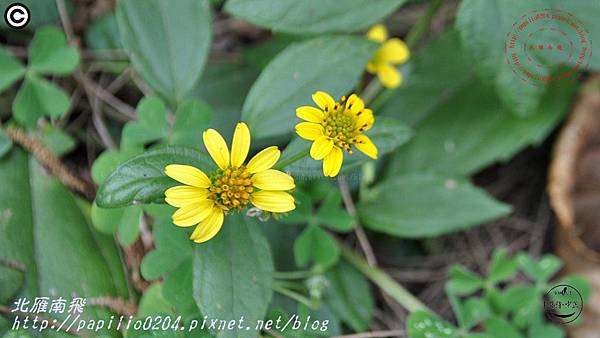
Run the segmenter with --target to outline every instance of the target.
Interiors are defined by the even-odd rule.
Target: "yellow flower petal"
[[[304,139],[312,141],[324,135],[324,129],[322,125],[310,122],[301,122],[296,125],[295,129],[297,134]]]
[[[401,75],[395,67],[388,64],[383,64],[378,70],[377,74],[379,79],[382,83],[384,87],[389,88],[395,88],[399,86],[401,82]]]
[[[199,223],[205,219],[210,213],[214,206],[214,201],[206,199],[199,203],[189,204],[184,206],[179,209],[172,215],[172,219],[173,223],[179,226],[183,227],[187,227],[195,225]]]
[[[318,123],[322,123],[323,122],[325,118],[325,114],[319,109],[314,107],[308,106],[303,106],[296,109],[296,116],[306,121]]]
[[[203,138],[204,144],[210,155],[217,165],[223,170],[229,167],[229,151],[226,143],[222,136],[214,129],[207,129],[203,134]]]
[[[165,201],[170,205],[176,207],[182,207],[186,205],[195,203],[199,203],[207,199],[209,193],[208,189],[195,187],[191,186],[175,186],[165,191]]]
[[[378,150],[375,145],[368,136],[361,134],[360,134],[356,136],[357,143],[355,143],[356,148],[358,149],[365,154],[373,159],[377,159],[378,155]]]
[[[278,161],[280,156],[280,152],[277,146],[272,146],[263,150],[254,156],[248,163],[247,168],[250,173],[255,173],[269,169]]]
[[[323,172],[325,176],[330,177],[336,177],[339,172],[343,162],[343,153],[341,149],[336,146],[332,150],[323,160]]]
[[[253,193],[250,198],[252,203],[258,208],[262,210],[279,213],[287,212],[295,209],[294,199],[289,193],[281,191],[266,191],[264,190]]]
[[[310,151],[310,155],[313,159],[318,160],[322,159],[329,154],[334,146],[334,144],[332,140],[325,136],[322,136],[315,140],[312,145]]]
[[[250,132],[248,127],[245,123],[241,122],[237,124],[234,132],[231,153],[231,165],[235,167],[240,167],[245,161],[249,151],[250,147],[251,139]]]
[[[379,58],[384,61],[394,64],[400,64],[406,62],[410,56],[410,52],[408,46],[401,40],[397,38],[393,38],[385,42],[380,48],[377,52]]]
[[[175,180],[181,183],[192,186],[202,188],[207,188],[210,186],[211,182],[207,175],[199,169],[192,166],[186,165],[181,165],[174,164],[165,166],[165,174]]]
[[[207,241],[213,238],[220,230],[223,224],[224,219],[224,215],[223,211],[216,207],[211,210],[211,212],[208,217],[201,222],[195,229],[191,235],[190,239],[197,243],[202,243]]]
[[[278,170],[271,169],[263,171],[257,173],[252,176],[252,181],[254,186],[260,189],[265,190],[270,190],[281,191],[293,189],[295,186],[293,177],[285,173]]]
[[[335,104],[335,102],[333,98],[327,93],[322,91],[316,91],[312,96],[313,101],[323,110],[327,112],[332,110]]]
[[[372,40],[380,43],[386,40],[388,35],[387,30],[385,26],[381,24],[377,24],[370,28],[366,35],[368,39]]]
[[[369,130],[373,125],[375,120],[373,113],[371,109],[364,109],[358,116],[356,121],[356,125],[359,130],[361,132]]]
[[[354,114],[356,114],[364,109],[364,103],[361,98],[356,95],[357,94],[351,94],[346,103],[346,108],[351,110],[350,111]]]

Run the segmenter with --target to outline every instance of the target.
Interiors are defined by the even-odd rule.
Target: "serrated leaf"
[[[294,117],[295,109],[300,106],[312,104],[311,95],[318,90],[326,91],[335,97],[347,94],[356,84],[363,72],[365,66],[375,51],[377,45],[361,37],[343,36],[331,36],[318,38],[298,43],[292,44],[271,61],[252,87],[243,106],[242,119],[248,123],[255,138],[259,139],[275,136],[281,136],[292,133],[294,124],[300,121]]]
[[[210,7],[207,0],[185,0],[173,2],[166,2],[159,0],[124,0],[118,2],[116,12],[122,43],[129,53],[134,66],[150,86],[169,102],[172,107],[181,102],[192,89],[200,77],[203,70],[211,40],[211,16]]]
[[[417,238],[434,236],[465,229],[508,214],[511,210],[509,206],[494,200],[483,191],[475,187],[465,180],[455,179],[429,174],[408,174],[394,177],[384,181],[372,188],[372,198],[367,201],[361,201],[356,208],[364,226],[372,230],[404,238]]]
[[[242,18],[256,25],[268,28],[277,31],[296,33],[354,32],[366,29],[373,24],[380,21],[406,1],[404,0],[379,0],[374,2],[367,0],[324,0],[317,2],[309,0],[228,0],[224,9],[231,14]]]
[[[64,75],[72,73],[76,69],[79,64],[80,56],[77,49],[68,46],[66,38],[63,32],[56,27],[51,26],[38,29],[30,45],[29,58],[29,68],[34,71],[41,74],[49,74]]]
[[[326,301],[334,312],[344,323],[357,332],[367,331],[374,314],[375,307],[371,288],[367,279],[351,266],[343,261],[340,261],[340,263],[328,271],[326,276],[331,285],[326,294]]]
[[[18,80],[24,76],[25,72],[25,68],[18,59],[5,49],[0,47],[0,92],[1,92],[8,88]]]
[[[46,80],[33,74],[27,74],[25,80],[13,102],[12,108],[15,119],[27,127],[34,128],[38,119],[43,116],[58,117],[65,113],[69,107],[70,103],[69,98],[65,92]]]
[[[170,164],[181,164],[194,166],[206,172],[212,172],[215,167],[208,155],[192,148],[177,146],[169,146],[148,151],[132,158],[122,164],[107,178],[98,191],[96,199],[98,206],[107,208],[124,206],[136,203],[148,203],[160,200],[164,197],[164,191],[178,183],[164,174],[164,168]]]
[[[332,266],[339,260],[340,250],[335,239],[324,230],[315,225],[309,225],[294,243],[294,254],[296,262],[298,266],[305,266],[312,261],[317,264],[326,269]]]
[[[457,329],[447,322],[438,317],[438,316],[428,312],[422,311],[416,311],[409,315],[406,325],[408,336],[412,338],[429,338],[433,337],[440,338],[454,338],[458,337]]]
[[[238,319],[243,315],[246,322],[253,323],[265,317],[272,295],[273,262],[268,244],[255,221],[239,214],[231,214],[226,217],[224,225],[218,234],[208,242],[195,246],[194,265],[194,298],[202,314],[210,317],[228,320]],[[216,333],[217,337],[256,337],[258,332],[251,330],[226,330]]]
[[[461,266],[456,265],[449,268],[448,292],[457,295],[466,295],[470,294],[483,287],[484,283],[483,279],[472,272],[468,270]]]

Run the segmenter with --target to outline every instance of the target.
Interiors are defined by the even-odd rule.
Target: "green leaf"
[[[56,127],[49,123],[43,123],[38,129],[35,134],[55,155],[60,156],[64,155],[72,151],[76,147],[75,141],[69,134],[58,127]]]
[[[487,320],[485,324],[487,334],[494,338],[526,338],[521,335],[517,329],[512,326],[509,322],[504,319],[500,317],[494,317]]]
[[[47,175],[34,159],[29,159],[23,151],[16,148],[0,161],[0,179],[3,183],[3,189],[20,192],[16,194],[0,194],[0,213],[2,217],[0,224],[0,259],[18,262],[25,266],[25,284],[18,295],[31,299],[37,296],[51,295],[56,298],[71,299],[75,293],[78,297],[89,298],[103,296],[127,298],[127,288],[117,250],[112,240],[95,232],[91,229],[84,211],[71,193],[57,180]],[[110,311],[97,307],[85,307],[85,317],[99,319],[111,317]],[[107,334],[105,330],[97,334]]]
[[[117,20],[114,12],[110,11],[107,11],[91,23],[87,28],[85,35],[86,46],[92,50],[117,52],[119,53],[124,51],[119,32]],[[105,61],[99,61],[99,63],[106,67],[110,71],[117,73],[121,73],[129,64],[128,60],[107,60]]]
[[[164,278],[162,290],[163,296],[174,308],[176,313],[188,317],[198,317],[199,313],[199,309],[194,301],[193,294],[193,270],[192,259],[186,259]]]
[[[541,324],[530,327],[528,338],[564,338],[565,334],[563,330],[559,327],[554,325],[546,324]]]
[[[400,237],[411,238],[431,237],[464,229],[506,215],[511,211],[509,206],[493,200],[483,191],[473,186],[465,180],[452,179],[431,174],[409,174],[395,177],[384,181],[372,188],[372,196],[370,200],[360,202],[357,207],[359,215],[365,226],[372,230]]]
[[[527,145],[540,143],[562,118],[570,103],[575,87],[565,84],[557,88],[551,88],[544,98],[544,106],[529,117],[518,117],[503,108],[498,96],[492,88],[475,77],[469,59],[465,60],[456,34],[451,32],[443,35],[426,46],[422,53],[414,57],[409,65],[411,71],[407,78],[406,84],[397,89],[387,105],[382,110],[383,114],[400,118],[415,129],[415,136],[405,145],[397,149],[389,164],[388,175],[428,171],[455,176],[470,175],[495,162],[508,159]]]
[[[178,266],[192,259],[193,255],[192,244],[187,233],[180,228],[173,225],[170,220],[159,221],[154,227],[153,232],[157,249],[151,251],[145,255],[141,265],[141,272],[143,277],[148,280],[154,280],[172,271]]]
[[[440,338],[454,338],[458,337],[457,329],[447,322],[438,317],[438,316],[428,312],[422,311],[416,311],[409,315],[406,325],[408,336],[412,338],[429,338],[433,337]]]
[[[223,135],[232,135],[235,125],[240,120],[240,116],[245,97],[258,75],[255,69],[249,66],[240,64],[216,63],[209,66],[205,71],[198,85],[194,91],[194,95],[207,102],[214,111],[213,119],[211,126],[215,129],[220,131]]]
[[[309,195],[304,191],[300,189],[295,189],[292,194],[295,200],[296,208],[292,211],[280,219],[280,222],[287,224],[304,224],[309,223],[313,215],[313,202]]]
[[[213,114],[211,108],[206,103],[196,99],[190,99],[183,102],[179,107],[176,113],[176,119],[169,138],[169,144],[179,145],[198,146],[200,142],[200,137],[201,131],[208,129]]]
[[[347,94],[355,85],[363,73],[365,66],[375,51],[376,45],[372,42],[360,37],[348,36],[332,36],[316,38],[308,41],[292,44],[276,57],[261,74],[250,90],[243,107],[242,117],[249,125],[254,137],[259,139],[269,137],[290,134],[294,126],[299,120],[294,117],[295,109],[300,106],[312,104],[311,95],[318,90],[326,91],[335,97]]]
[[[494,253],[490,263],[489,276],[488,278],[491,282],[496,283],[504,281],[514,277],[518,270],[518,266],[516,260],[509,258],[506,249],[496,249]]]
[[[492,315],[492,311],[486,301],[480,298],[468,298],[464,303],[462,307],[462,326],[467,328],[471,328],[477,325],[478,323],[487,319]]]
[[[367,331],[373,318],[375,308],[371,286],[366,278],[351,266],[343,261],[338,264],[327,272],[326,276],[331,285],[326,295],[326,301],[330,306],[333,311],[344,323],[357,332]]]
[[[135,147],[133,148],[123,148],[119,150],[106,150],[95,160],[92,166],[92,178],[96,184],[101,185],[106,179],[117,167],[128,159],[142,152],[142,148]]]
[[[294,33],[352,32],[366,29],[373,24],[377,23],[406,1],[404,0],[379,0],[374,2],[367,0],[323,0],[318,2],[307,0],[228,0],[225,6],[225,10],[232,15],[239,17],[256,25],[278,31]]]
[[[127,123],[123,130],[123,140],[122,142],[124,146],[131,145],[141,145],[167,137],[169,131],[169,127],[167,123],[166,108],[162,100],[155,96],[149,96],[142,99],[139,103],[136,109],[137,113],[137,120]]]
[[[261,233],[260,227],[254,221],[239,214],[230,214],[226,218],[223,226],[219,233],[211,241],[195,246],[194,267],[194,298],[202,314],[212,318],[228,319],[239,319],[242,315],[247,323],[253,323],[265,317],[272,295],[272,283],[273,263],[268,243]],[[256,337],[258,333],[253,330],[218,331],[217,337]]]
[[[159,0],[124,0],[118,2],[116,12],[122,42],[129,54],[135,68],[152,88],[158,92],[173,107],[180,103],[192,89],[200,77],[206,60],[211,40],[211,14],[208,0],[184,0],[173,2],[166,2]]]
[[[46,80],[31,73],[26,75],[25,80],[18,93],[14,101],[12,106],[15,119],[27,127],[34,128],[38,119],[43,116],[59,117],[66,112],[70,104],[69,98],[65,92]]]
[[[542,296],[536,287],[523,285],[518,285],[510,287],[504,291],[499,299],[500,301],[500,308],[505,311],[512,313],[513,323],[520,328],[524,328],[540,321],[543,307],[542,300]]]
[[[342,197],[340,191],[336,189],[332,189],[322,202],[316,216],[318,222],[325,225],[333,230],[340,232],[347,232],[352,231],[354,224],[354,219],[342,206]]]
[[[366,133],[371,139],[377,147],[380,157],[393,151],[398,147],[406,142],[411,138],[413,134],[412,130],[403,123],[396,119],[387,117],[377,117],[374,127]],[[288,167],[294,175],[310,178],[311,177],[323,177],[322,162],[314,160],[308,156],[299,160]],[[347,173],[368,161],[373,160],[356,149],[352,155],[344,154],[344,162],[340,172]],[[311,143],[301,138],[294,138],[282,154],[281,160],[283,161],[287,157],[301,149],[308,149]]]
[[[38,29],[30,45],[29,60],[29,68],[34,71],[43,74],[49,74],[64,75],[72,73],[79,65],[80,57],[78,50],[67,45],[66,37],[62,31],[55,27],[51,26]]]
[[[298,266],[305,266],[311,261],[312,261],[326,269],[333,265],[339,260],[340,250],[335,239],[324,230],[317,226],[313,225],[309,225],[304,231],[296,240],[294,244],[294,254],[296,262]]]
[[[248,63],[258,70],[263,70],[275,56],[285,49],[289,45],[294,42],[298,42],[302,40],[303,36],[284,34],[275,34],[267,41],[256,46],[249,47],[242,50],[242,57],[245,63]]]
[[[91,215],[92,223],[101,233],[112,235],[116,233],[120,243],[124,246],[127,247],[133,244],[138,238],[142,214],[142,210],[141,206],[132,206],[114,209],[106,209],[98,207],[96,203],[92,205]]]
[[[13,56],[10,52],[5,49],[0,47],[0,92],[1,92],[8,88],[18,80],[22,78],[25,73],[25,68],[18,59]]]
[[[13,144],[11,139],[6,135],[2,129],[0,129],[0,159],[9,152],[12,148]]]
[[[182,164],[194,166],[208,173],[212,172],[215,167],[208,155],[192,148],[169,146],[148,151],[129,159],[117,168],[105,181],[99,189],[96,199],[98,206],[107,208],[124,206],[136,203],[149,203],[162,199],[165,190],[176,185],[176,182],[164,174],[164,168],[170,164]]]
[[[450,279],[449,278],[447,289],[449,293],[457,295],[468,295],[476,291],[484,286],[484,281],[478,276],[472,272],[459,265],[455,265],[449,269],[449,273]]]
[[[520,267],[526,275],[530,278],[535,281],[542,282],[546,282],[552,278],[558,271],[562,266],[562,262],[555,256],[550,254],[543,256],[540,260],[536,261],[526,254],[522,253],[517,256],[516,259]]]

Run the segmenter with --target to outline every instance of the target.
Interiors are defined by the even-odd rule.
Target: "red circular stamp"
[[[550,86],[559,82],[577,75],[578,71],[588,68],[592,53],[592,42],[589,32],[585,27],[582,21],[567,11],[551,8],[532,11],[522,16],[512,25],[512,29],[506,34],[505,47],[505,54],[507,62],[517,77],[526,82],[538,86]]]

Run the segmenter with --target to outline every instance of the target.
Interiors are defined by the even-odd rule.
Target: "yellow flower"
[[[197,225],[190,238],[197,243],[208,241],[218,233],[222,226],[225,216],[232,211],[241,211],[250,203],[262,210],[277,213],[287,212],[295,209],[294,198],[286,191],[295,188],[294,179],[286,173],[271,168],[279,160],[280,152],[276,146],[269,147],[256,154],[248,163],[244,164],[250,148],[250,131],[245,123],[239,122],[236,127],[233,138],[231,154],[223,137],[215,129],[208,129],[203,134],[204,145],[219,168],[209,176],[199,169],[189,165],[172,164],[165,167],[166,175],[183,184],[169,189],[165,191],[165,201],[172,206],[179,208],[172,216],[173,223],[184,228]]]
[[[367,37],[371,40],[381,44],[374,56],[368,63],[366,68],[369,73],[376,74],[383,85],[387,88],[396,88],[401,84],[402,76],[396,66],[406,62],[411,54],[406,44],[401,40],[397,38],[388,39],[388,33],[384,25],[379,24],[372,27],[367,33]]]
[[[299,122],[295,128],[298,135],[306,140],[314,141],[310,150],[311,157],[316,160],[323,160],[323,172],[325,176],[334,177],[338,174],[343,162],[343,149],[352,154],[351,145],[375,160],[378,155],[378,150],[369,137],[362,133],[373,127],[374,119],[372,110],[365,107],[364,102],[354,93],[347,99],[343,96],[340,103],[336,102],[329,94],[318,90],[311,97],[319,108],[311,106],[303,106],[296,109],[296,115],[307,122]]]

